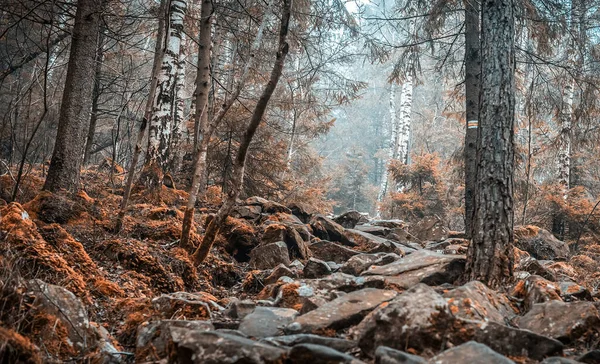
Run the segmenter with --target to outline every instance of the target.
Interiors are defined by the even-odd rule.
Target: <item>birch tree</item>
[[[187,4],[185,0],[170,0],[168,11],[169,22],[167,28],[161,68],[158,78],[154,99],[153,113],[149,125],[148,148],[146,154],[146,158],[140,179],[140,183],[146,187],[150,193],[160,192],[165,168],[168,162],[170,134],[173,122],[173,111],[176,100],[175,93],[177,81],[177,65],[181,49],[183,30],[183,25]]]

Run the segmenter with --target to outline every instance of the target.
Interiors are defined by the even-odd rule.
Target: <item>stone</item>
[[[270,275],[265,278],[264,282],[266,285],[276,283],[279,279],[281,277],[286,276],[292,278],[297,278],[297,274],[294,271],[282,264],[278,264],[275,268],[274,267]]]
[[[307,244],[303,239],[296,229],[292,226],[281,224],[272,224],[265,227],[261,240],[263,245],[282,241],[286,243],[288,250],[290,259],[307,259],[310,255]]]
[[[312,217],[309,223],[313,231],[313,235],[317,237],[322,240],[326,240],[334,242],[341,242],[343,245],[352,246],[356,244],[348,238],[345,233],[345,229],[343,227],[332,220],[322,215],[316,215]]]
[[[586,353],[581,356],[576,360],[579,362],[589,364],[596,364],[600,363],[600,350],[593,350],[591,351]]]
[[[283,213],[292,215],[292,211],[290,209],[283,205],[273,201],[268,201],[265,203],[263,203],[262,208],[264,213],[271,214]]]
[[[514,364],[513,361],[494,351],[487,346],[473,341],[470,341],[463,344],[445,351],[431,359],[431,362],[438,364],[453,364],[458,363],[481,364]]]
[[[250,254],[250,266],[257,269],[270,269],[275,267],[280,264],[289,265],[290,263],[288,249],[286,243],[282,241],[258,246]]]
[[[209,364],[232,364],[236,363],[271,364],[281,363],[287,354],[287,350],[251,340],[246,338],[220,332],[212,331],[205,332],[197,330],[190,330],[182,328],[170,328],[173,345],[173,354],[179,363]]]
[[[381,304],[394,298],[398,294],[394,291],[384,290],[370,288],[366,288],[361,290],[349,293],[323,305],[316,309],[296,318],[294,324],[288,326],[288,331],[292,333],[310,333],[324,329],[342,329],[357,323],[369,312]]]
[[[210,319],[211,317],[211,306],[216,308],[220,307],[216,303],[217,299],[212,295],[201,292],[197,293],[181,292],[173,292],[173,293],[161,295],[152,299],[152,304],[157,311],[160,312],[163,317],[171,317],[177,313],[183,311],[188,315],[192,315],[197,318],[200,317]]]
[[[225,312],[226,315],[234,319],[242,319],[246,316],[250,314],[254,311],[256,307],[256,303],[254,301],[246,299],[247,300],[239,300],[238,298],[232,297]]]
[[[431,287],[424,284],[418,284],[372,312],[353,330],[362,351],[370,357],[378,346],[386,346],[397,349],[411,348],[419,352],[440,350],[444,344],[449,346],[458,345],[473,340],[489,346],[493,350],[507,356],[527,356],[539,361],[547,356],[561,353],[563,346],[559,341],[539,335],[530,331],[512,328],[492,321],[487,322],[463,319],[454,316],[444,298]]]
[[[315,344],[329,347],[341,352],[346,352],[356,347],[356,342],[351,340],[321,336],[310,334],[297,334],[295,335],[289,335],[266,338],[261,341],[274,346],[284,346],[291,347],[300,344]]]
[[[402,220],[396,219],[392,219],[394,220],[373,220],[369,223],[375,226],[380,226],[385,227],[391,229],[401,228],[405,228],[407,224]]]
[[[262,209],[261,205],[250,205],[246,206],[242,205],[243,206],[235,206],[231,214],[232,217],[245,219],[248,220],[255,220],[261,217]]]
[[[452,255],[457,255],[466,254],[468,250],[468,246],[458,245],[450,245],[443,249],[443,254]]]
[[[543,364],[577,364],[582,362],[562,357],[550,357],[545,359],[540,363]]]
[[[443,252],[447,247],[455,245],[463,246],[468,247],[470,241],[466,239],[456,238],[449,238],[438,242],[434,241],[430,241],[425,244],[425,249],[439,252]]]
[[[239,326],[238,330],[244,334],[250,337],[262,338],[266,337],[282,335],[283,331],[282,328],[294,321],[298,313],[296,310],[286,308],[270,307],[256,307],[254,311],[243,318]]]
[[[554,300],[562,301],[560,294],[560,289],[558,284],[547,280],[541,277],[533,275],[535,276],[530,276],[523,280],[519,281],[512,291],[512,296],[523,299],[523,306],[527,312],[534,304]]]
[[[375,364],[427,364],[427,360],[418,356],[384,346],[379,346],[375,352]]]
[[[360,254],[360,252],[353,250],[341,245],[328,241],[324,240],[320,240],[315,242],[308,247],[312,253],[313,257],[320,259],[324,261],[333,261],[337,263],[343,263],[355,255]]]
[[[515,242],[515,246],[529,253],[534,259],[549,260],[567,260],[570,254],[568,245],[566,243],[559,240],[546,230],[535,226],[520,226],[514,228]]]
[[[393,253],[375,253],[373,254],[359,254],[352,257],[342,265],[341,270],[344,274],[345,273],[357,276],[374,264],[379,266],[389,264],[403,257]]]
[[[333,219],[333,221],[337,223],[343,227],[347,229],[353,229],[359,222],[363,218],[362,214],[357,211],[349,211]]]
[[[408,229],[409,233],[414,236],[418,239],[422,241],[441,241],[445,240],[448,236],[448,229],[444,225],[442,221],[439,217],[435,216],[427,216],[422,219]]]
[[[178,320],[161,320],[159,321],[145,322],[138,327],[136,341],[136,351],[135,358],[137,362],[145,362],[155,360],[158,358],[164,358],[168,356],[168,346],[171,341],[170,328],[177,327],[200,331],[207,331],[214,330],[214,327],[210,321]]]
[[[518,318],[516,322],[520,328],[529,330],[539,334],[553,338],[565,343],[574,341],[585,335],[592,333],[600,333],[600,314],[592,302],[574,302],[568,303],[557,301],[549,301],[542,303],[534,304],[530,311],[523,316]]]
[[[530,273],[532,275],[536,275],[553,282],[557,281],[556,275],[545,266],[541,264],[541,262],[534,258],[530,258],[520,263],[520,270]]]
[[[450,310],[456,317],[485,321],[493,321],[504,324],[506,319],[510,319],[518,313],[512,306],[508,298],[504,295],[488,288],[486,285],[478,281],[471,281],[464,285],[444,293],[443,296],[446,300]]]
[[[372,266],[361,274],[363,276],[370,276],[375,275],[388,276],[387,283],[402,289],[406,289],[411,287],[418,283],[424,283],[430,285],[440,285],[446,283],[454,283],[461,275],[464,270],[466,260],[465,256],[459,255],[446,255],[426,250],[420,250],[387,265],[379,266]]]
[[[391,229],[387,227],[381,226],[377,226],[366,224],[364,225],[360,225],[353,227],[345,227],[348,229],[352,229],[355,231],[377,236],[381,237],[385,237],[386,235],[390,233]]]
[[[564,281],[558,283],[561,297],[565,302],[578,301],[576,300],[592,301],[593,299],[591,292],[585,287],[571,281]]]
[[[330,266],[324,261],[314,258],[310,258],[307,262],[304,268],[303,273],[304,278],[319,278],[328,275],[332,273]]]
[[[299,344],[292,347],[289,354],[288,363],[293,364],[304,364],[308,363],[315,364],[330,364],[334,363],[339,364],[364,364],[364,362],[350,355],[338,351],[332,348],[325,346],[313,344]]]
[[[264,204],[269,202],[270,201],[266,199],[258,196],[253,196],[246,199],[243,204],[246,205],[256,205],[261,206]]]
[[[352,229],[347,229],[346,232],[347,236],[353,240],[360,248],[360,250],[368,251],[369,253],[382,252],[391,252],[396,253],[403,256],[404,254],[402,247],[398,244],[392,241],[379,236],[374,235],[369,233],[358,230]]]
[[[302,222],[303,223],[308,224],[310,220],[312,217],[312,213],[308,212],[309,209],[301,203],[292,203],[288,205],[288,207],[294,216],[298,217]]]

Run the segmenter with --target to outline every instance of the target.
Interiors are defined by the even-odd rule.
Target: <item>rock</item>
[[[210,301],[212,305],[216,305],[216,298],[208,294],[181,292],[176,292],[169,294],[164,294],[151,300],[155,309],[164,317],[171,317],[176,314],[198,318],[202,318],[211,319],[211,308]],[[212,306],[216,308],[218,306]]]
[[[337,223],[343,227],[347,229],[353,229],[363,217],[359,212],[355,211],[349,211],[333,219],[333,221]]]
[[[240,300],[236,297],[231,298],[228,306],[225,312],[226,315],[234,319],[242,319],[246,316],[250,314],[254,311],[256,307],[256,303],[251,300]]]
[[[352,257],[342,265],[341,272],[357,276],[372,265],[386,265],[398,260],[403,257],[396,254],[390,253],[377,253],[373,254],[359,254]]]
[[[345,229],[343,227],[332,220],[322,215],[316,215],[312,217],[309,223],[313,230],[313,234],[320,239],[325,240],[341,243],[348,246],[353,246],[356,244],[348,238],[345,233]]]
[[[385,227],[391,229],[404,228],[406,227],[406,223],[401,220],[396,219],[392,220],[373,220],[369,223],[372,225]]]
[[[273,201],[268,201],[265,203],[263,203],[262,208],[264,213],[271,214],[283,213],[292,215],[292,211],[290,209],[283,205]]]
[[[393,228],[386,236],[386,238],[404,244],[409,244],[417,249],[422,249],[423,242],[413,235],[408,232],[406,228]]]
[[[600,317],[598,311],[592,302],[574,302],[568,303],[557,301],[549,301],[542,303],[534,304],[530,311],[522,317],[517,318],[517,323],[520,328],[530,330],[541,335],[548,336],[566,343],[571,342],[585,335],[596,332],[600,332]]]
[[[593,299],[591,292],[585,287],[573,282],[569,281],[558,282],[560,291],[561,298],[566,302],[577,301],[577,300],[592,301]]]
[[[346,229],[352,229],[357,232],[360,232],[381,237],[384,237],[390,233],[391,229],[387,227],[381,226],[375,226],[366,224],[364,225],[360,225],[353,227],[346,227]]]
[[[505,357],[494,351],[485,345],[472,341],[471,341],[445,351],[431,359],[432,362],[436,364],[453,364],[458,363],[481,364],[510,364],[515,362]]]
[[[273,243],[257,246],[250,254],[251,257],[249,265],[257,269],[270,269],[280,264],[289,265],[290,263],[289,255],[287,246],[285,242],[280,241],[280,242]]]
[[[520,263],[520,270],[525,271],[533,275],[536,275],[553,282],[556,282],[557,279],[554,273],[541,264],[541,262],[534,258],[530,258]]]
[[[429,216],[424,218],[409,228],[409,233],[414,236],[418,239],[422,241],[441,241],[445,240],[448,236],[448,230],[443,224],[440,218],[436,216]]]
[[[458,245],[450,245],[443,249],[443,254],[452,255],[466,254],[468,250],[468,246]]]
[[[418,356],[384,346],[379,346],[375,352],[375,364],[427,364],[427,360],[424,359]]]
[[[559,285],[557,283],[551,282],[539,276],[530,276],[524,280],[519,281],[512,292],[512,296],[523,299],[523,304],[526,312],[536,303],[547,302],[547,301],[556,300],[561,301]]]
[[[291,347],[300,344],[315,344],[329,347],[341,352],[346,352],[356,347],[356,341],[337,338],[333,338],[309,334],[297,334],[295,335],[290,335],[266,338],[261,341],[274,346],[286,346]]]
[[[265,278],[264,282],[266,285],[276,283],[279,279],[281,277],[286,276],[292,278],[297,278],[297,274],[289,268],[282,264],[278,264],[275,268],[274,267],[270,275],[266,278]]]
[[[478,320],[483,321],[493,321],[504,324],[505,319],[510,319],[516,314],[516,310],[511,306],[510,302],[506,296],[491,289],[479,281],[472,281],[462,286],[446,292],[443,296],[446,300],[451,312],[456,316],[461,318]]]
[[[533,258],[545,260],[567,260],[569,256],[569,248],[567,244],[557,239],[548,231],[535,226],[520,226],[514,228],[515,242],[515,246],[529,253]]]
[[[300,203],[293,203],[289,205],[288,206],[288,207],[294,216],[298,217],[302,222],[303,223],[308,224],[311,218],[312,218],[312,214],[308,212],[308,208],[302,204]]]
[[[324,261],[333,261],[337,263],[343,263],[355,255],[360,254],[360,252],[356,251],[335,243],[326,240],[322,240],[314,243],[309,246],[310,252],[311,250],[313,256]]]
[[[342,329],[350,326],[358,322],[369,312],[381,304],[394,298],[398,294],[394,291],[384,290],[370,288],[366,288],[361,290],[349,293],[332,301],[327,303],[312,311],[298,317],[292,325],[288,326],[288,331],[293,332],[297,332],[310,333],[324,329]]]
[[[232,217],[244,219],[249,220],[256,220],[261,217],[262,209],[261,205],[251,205],[247,206],[235,206],[231,214]]]
[[[420,250],[401,259],[386,265],[380,266],[372,266],[361,274],[363,276],[375,275],[388,276],[387,281],[390,284],[403,289],[407,289],[418,283],[424,283],[430,285],[440,285],[444,283],[454,283],[460,276],[464,270],[466,261],[465,256],[459,255],[446,255],[426,250]]]
[[[251,337],[261,338],[282,335],[283,333],[282,328],[294,321],[298,313],[296,310],[286,308],[270,307],[256,307],[254,311],[243,318],[238,329],[244,334]]]
[[[470,241],[466,239],[456,238],[449,238],[438,242],[434,241],[430,241],[425,244],[425,249],[439,252],[443,252],[447,247],[456,245],[461,246],[468,247]]]
[[[246,199],[243,204],[245,205],[249,205],[253,206],[256,205],[261,206],[264,204],[269,202],[270,201],[266,199],[258,196],[253,196]]]
[[[137,362],[145,362],[155,360],[158,358],[166,358],[168,355],[168,346],[171,341],[170,327],[177,327],[200,331],[206,331],[215,330],[210,321],[171,320],[159,320],[161,321],[146,322],[141,324],[138,328],[137,333],[135,358]]]
[[[262,238],[262,244],[276,243],[277,242],[282,241],[286,243],[288,250],[290,259],[298,258],[301,259],[308,259],[310,254],[307,243],[302,238],[296,229],[292,226],[280,224],[267,225],[264,230]]]
[[[330,266],[324,261],[314,258],[310,258],[307,262],[303,270],[303,274],[305,278],[319,278],[328,275],[332,273]]]
[[[90,322],[84,305],[74,294],[63,287],[49,284],[38,279],[34,279],[26,282],[27,293],[32,299],[31,307],[34,315],[39,315],[53,321],[50,335],[54,336],[56,331],[65,330],[66,337],[55,336],[60,340],[56,345],[67,345],[76,353],[82,356],[91,354],[89,358],[104,363],[111,363],[116,362],[118,358],[113,354],[121,351],[112,346],[115,342],[107,333],[94,323]]]
[[[395,253],[402,256],[404,255],[403,249],[406,248],[410,250],[414,250],[384,238],[362,231],[351,229],[346,229],[346,235],[353,240],[356,245],[355,249],[359,249],[371,253],[384,252]]]
[[[593,350],[584,354],[577,359],[578,362],[589,364],[596,364],[600,363],[600,350]]]
[[[366,355],[372,356],[378,346],[386,346],[398,349],[412,348],[418,352],[429,351],[438,351],[445,344],[449,346],[458,345],[472,340],[485,344],[495,351],[508,356],[527,356],[539,361],[545,356],[561,353],[563,346],[560,342],[525,330],[514,329],[492,321],[486,322],[462,319],[454,316],[450,310],[444,298],[432,288],[423,284],[419,284],[406,291],[385,305],[381,306],[366,317],[355,329],[355,334],[358,339],[359,346]]]
[[[288,363],[293,364],[304,364],[308,363],[315,364],[330,364],[334,363],[338,364],[356,364],[365,363],[350,355],[340,352],[326,346],[311,344],[299,344],[292,347],[289,354]]]
[[[545,359],[540,363],[543,364],[577,364],[581,362],[562,357],[550,357]]]
[[[284,349],[275,347],[241,337],[224,333],[212,331],[206,332],[195,330],[191,330],[180,328],[171,328],[171,335],[174,346],[174,356],[179,363],[214,364],[232,364],[236,363],[269,364],[274,364],[282,362],[284,357],[288,352]]]

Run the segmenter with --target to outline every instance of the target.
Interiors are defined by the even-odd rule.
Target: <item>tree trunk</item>
[[[101,12],[104,0],[78,0],[74,27],[72,33],[72,40],[66,78],[61,107],[57,135],[50,165],[44,186],[44,190],[55,192],[62,189],[74,192],[79,189],[80,170],[85,146],[85,132],[89,122],[92,99],[95,67],[94,66],[97,47]]]
[[[474,210],[474,197],[475,187],[477,180],[477,142],[478,124],[480,81],[481,64],[480,55],[480,26],[479,28],[480,16],[479,3],[474,1],[464,0],[465,12],[465,53],[464,57],[465,71],[465,101],[466,129],[464,147],[465,189],[465,232],[468,238],[471,238],[472,222]]]
[[[154,98],[153,114],[149,124],[149,139],[145,162],[139,183],[146,187],[150,195],[158,195],[162,186],[162,178],[169,159],[169,133],[172,129],[173,117],[173,110],[175,102],[175,90],[177,78],[177,64],[180,52],[183,29],[183,23],[187,5],[185,0],[170,0],[168,15],[169,15],[169,24],[167,28],[165,46],[162,59],[161,71],[159,75]]]
[[[178,172],[183,157],[181,145],[183,138],[183,132],[185,124],[184,105],[183,93],[185,86],[185,52],[182,46],[177,63],[177,70],[174,97],[175,98],[172,111],[172,118],[173,120],[169,143],[171,152],[169,156],[169,161],[167,169],[172,175]]]
[[[408,164],[410,134],[411,126],[412,105],[413,97],[413,81],[412,76],[408,75],[403,84],[401,90],[401,98],[399,116],[397,137],[398,139],[396,146],[395,159],[400,160],[403,164]]]
[[[92,106],[86,143],[83,162],[85,166],[89,161],[91,155],[91,151],[94,140],[96,125],[98,117],[98,103],[100,95],[100,89],[101,83],[100,78],[104,53],[104,33],[103,29],[100,29],[94,71],[94,85],[92,97]]]
[[[383,168],[380,183],[381,183],[378,196],[378,208],[377,215],[381,216],[381,205],[388,191],[389,183],[389,177],[388,164],[395,156],[395,151],[397,150],[398,140],[398,121],[396,117],[396,87],[395,83],[391,83],[390,86],[389,111],[390,117],[390,133],[388,159],[387,163],[385,163],[385,168]]]
[[[279,36],[279,44],[275,62],[269,80],[260,97],[255,107],[249,124],[244,134],[234,163],[232,176],[229,182],[231,187],[223,204],[208,226],[202,241],[200,245],[193,255],[194,261],[197,265],[203,262],[208,255],[216,237],[219,232],[222,225],[231,211],[239,195],[243,185],[244,170],[247,156],[247,152],[253,137],[262,119],[269,101],[276,87],[283,70],[285,59],[289,49],[289,46],[286,40],[288,31],[291,14],[291,4],[292,0],[283,0],[283,5]]]
[[[136,169],[142,149],[142,145],[149,120],[151,119],[153,111],[153,105],[155,92],[161,65],[163,43],[165,35],[165,17],[168,0],[161,0],[160,7],[160,12],[158,20],[158,25],[154,55],[151,79],[148,98],[145,107],[144,116],[140,124],[132,159],[128,172],[127,181],[125,185],[123,197],[115,226],[115,232],[121,231],[123,220],[131,192]]]
[[[478,280],[494,288],[512,277],[513,269],[513,224],[514,220],[513,201],[514,155],[514,113],[515,109],[514,86],[515,55],[514,46],[514,21],[513,4],[511,0],[489,0],[482,3],[482,56],[480,120],[477,144],[477,181],[475,193],[475,207],[472,229],[472,242],[469,246],[465,276],[468,280]]]
[[[203,189],[206,184],[207,171],[206,171],[208,148],[211,136],[240,94],[248,75],[254,59],[254,54],[259,48],[264,30],[273,6],[273,0],[271,0],[266,11],[251,48],[251,55],[243,70],[242,74],[235,84],[233,91],[230,97],[224,101],[217,114],[208,122],[208,116],[198,115],[199,110],[203,110],[206,114],[208,106],[208,92],[210,88],[210,74],[209,70],[210,60],[210,37],[211,19],[209,15],[204,14],[212,14],[212,4],[207,4],[203,1],[201,19],[205,19],[201,27],[205,31],[204,35],[209,39],[203,39],[204,50],[206,54],[199,55],[198,62],[202,61],[202,67],[199,66],[199,71],[206,72],[198,82],[203,81],[201,87],[197,87],[197,93],[206,82],[205,94],[201,95],[207,99],[204,102],[197,98],[196,107],[196,117],[200,117],[199,128],[200,145],[196,151],[194,173],[190,190],[182,227],[181,244],[184,248],[189,246],[189,236],[193,221],[195,205],[199,189]],[[205,106],[202,108],[198,108],[202,102]],[[209,57],[208,62],[201,57]],[[204,122],[208,123],[206,125],[201,124]],[[204,116],[206,120],[201,120]]]
[[[181,246],[189,249],[189,235],[193,221],[195,205],[197,198],[198,190],[205,185],[207,151],[210,137],[204,137],[208,127],[208,101],[211,84],[210,64],[212,16],[213,9],[212,0],[203,0],[201,7],[201,19],[198,49],[198,57],[196,85],[196,101],[194,141],[194,151],[196,151],[195,168],[190,191],[182,226]]]

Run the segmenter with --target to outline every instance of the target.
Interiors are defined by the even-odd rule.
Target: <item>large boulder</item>
[[[324,329],[342,329],[357,323],[369,312],[381,304],[394,298],[398,294],[394,291],[384,290],[370,288],[366,288],[361,290],[349,293],[323,305],[316,309],[296,318],[295,322],[288,326],[287,330],[291,332],[300,333],[300,332],[309,333],[318,332]]]
[[[139,326],[137,332],[135,358],[137,362],[147,362],[161,358],[166,358],[168,355],[168,347],[171,342],[171,338],[170,327],[177,327],[200,331],[207,331],[214,330],[213,324],[209,321],[181,320],[158,320],[160,321],[145,322]]]
[[[345,229],[343,227],[332,220],[322,215],[314,215],[310,221],[310,225],[313,231],[313,235],[320,239],[325,240],[342,243],[344,245],[350,246],[354,246],[356,244],[349,239],[346,235]]]
[[[546,230],[535,226],[520,226],[514,228],[515,242],[515,246],[529,253],[534,258],[544,260],[567,260],[569,257],[569,246],[564,242],[559,240]]]
[[[298,231],[292,226],[284,224],[272,224],[265,227],[262,238],[262,244],[276,243],[277,242],[282,241],[286,243],[288,250],[290,259],[308,259],[310,255],[307,243],[303,239]]]
[[[505,295],[490,289],[484,284],[478,281],[471,281],[464,285],[444,293],[444,298],[446,298],[449,308],[454,315],[461,318],[478,320],[483,321],[494,321],[500,323],[504,323],[506,319],[511,319],[516,315],[517,311],[511,304],[509,300]]]
[[[360,212],[356,211],[349,211],[333,219],[333,221],[337,223],[343,227],[347,229],[353,229],[357,224],[363,220],[366,220]]]
[[[418,222],[409,228],[409,233],[414,236],[418,239],[422,241],[442,241],[447,238],[449,233],[448,229],[444,226],[443,222],[439,217],[435,216],[427,216],[422,219]]]
[[[303,270],[303,274],[304,278],[319,278],[331,274],[332,270],[330,266],[324,261],[314,258],[310,258],[307,262]]]
[[[340,264],[345,262],[355,255],[360,254],[360,252],[353,250],[339,244],[325,240],[319,240],[308,246],[313,256],[324,261],[332,261]]]
[[[427,360],[418,356],[384,346],[379,346],[375,352],[375,364],[427,364]]]
[[[512,295],[523,300],[523,306],[527,312],[534,304],[555,300],[562,301],[561,296],[560,288],[559,284],[547,280],[539,276],[534,275],[518,282],[512,291]]]
[[[424,283],[430,285],[440,285],[444,283],[454,283],[460,276],[464,270],[466,259],[464,255],[447,255],[434,252],[427,250],[420,250],[387,265],[377,266],[372,266],[361,274],[364,276],[387,276],[387,283],[402,289],[406,289],[411,287],[418,283]]]
[[[574,302],[568,303],[557,301],[550,301],[542,303],[534,304],[530,311],[522,317],[517,319],[517,323],[520,328],[527,329],[539,334],[551,337],[566,343],[574,341],[585,335],[600,333],[600,317],[597,309],[592,302]]]
[[[283,334],[282,328],[294,321],[299,312],[292,309],[273,307],[257,307],[251,314],[245,316],[242,320],[239,326],[239,331],[248,336],[252,337],[261,338],[275,336]]]
[[[359,254],[352,257],[343,264],[341,268],[341,272],[357,276],[370,267],[374,265],[379,266],[389,264],[402,258],[402,257],[396,254],[392,253],[376,253],[372,254]]]
[[[431,359],[431,362],[438,364],[453,364],[458,363],[481,364],[514,364],[513,361],[494,351],[487,346],[473,341],[468,342],[445,351]]]
[[[326,346],[341,352],[345,352],[355,348],[356,346],[356,342],[351,340],[321,336],[320,335],[306,334],[297,334],[293,335],[288,335],[266,338],[262,339],[261,341],[274,346],[286,346],[291,347],[300,344],[313,344]]]
[[[281,363],[287,354],[287,350],[269,345],[231,334],[214,331],[189,330],[184,328],[171,328],[170,330],[173,346],[172,358],[175,362],[182,363],[207,364],[232,364],[237,363],[266,364],[272,364]]]
[[[285,242],[280,241],[273,243],[257,246],[250,254],[251,257],[249,265],[257,269],[270,269],[275,267],[280,264],[289,265],[290,263],[288,248]]]
[[[372,356],[376,348],[381,345],[402,350],[409,348],[417,352],[438,351],[445,345],[451,347],[473,340],[485,344],[495,351],[508,356],[527,356],[539,361],[545,356],[561,353],[563,346],[560,342],[534,333],[530,331],[512,328],[490,321],[486,322],[464,319],[454,316],[445,299],[432,288],[420,283],[371,313],[356,327],[355,332],[360,347],[366,355]]]

